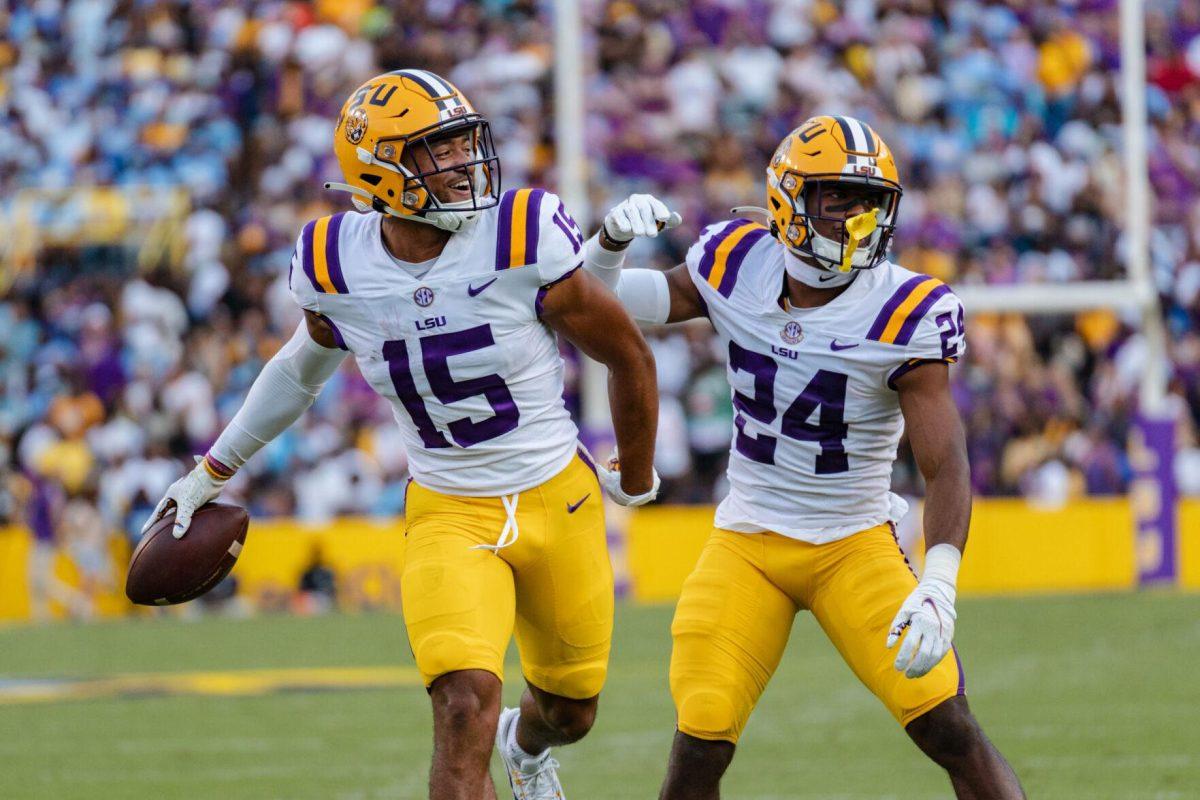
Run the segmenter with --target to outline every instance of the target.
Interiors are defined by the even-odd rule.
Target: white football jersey
[[[735,429],[728,470],[730,492],[716,510],[716,526],[740,532],[770,531],[819,545],[904,516],[908,505],[890,490],[891,472],[903,426],[894,379],[916,365],[928,361],[955,362],[965,348],[962,304],[943,282],[885,261],[874,269],[861,271],[843,293],[825,307],[801,309],[780,306],[785,287],[784,248],[763,226],[741,219],[709,226],[687,254],[686,265],[728,356],[727,372],[735,408]]]
[[[582,234],[556,195],[537,188],[506,191],[500,202],[453,235],[431,269],[418,279],[392,258],[383,245],[380,214],[347,212],[309,222],[300,235],[289,276],[290,289],[300,306],[321,315],[331,324],[340,347],[352,352],[366,381],[391,403],[406,443],[411,474],[418,483],[436,491],[467,496],[495,496],[518,492],[543,483],[566,467],[578,447],[578,433],[563,402],[563,368],[554,333],[539,319],[544,288],[568,276],[579,266]]]

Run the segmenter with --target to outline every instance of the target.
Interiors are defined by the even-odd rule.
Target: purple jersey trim
[[[526,209],[525,254],[524,266],[538,262],[538,250],[540,234],[540,208],[545,191],[541,189],[535,189],[530,192]]]
[[[313,248],[313,238],[316,220],[307,223],[302,230],[301,241],[302,252],[301,254],[302,268],[314,290],[319,293],[324,293],[316,278]]]
[[[580,446],[577,450],[577,454],[580,459],[592,472],[598,479],[598,472],[595,464],[587,452]]]
[[[957,359],[945,359],[933,358],[923,359],[917,358],[908,360],[892,371],[887,380],[887,386],[894,391],[898,390],[895,382],[901,377],[917,367],[929,363],[955,363]]]
[[[349,294],[342,270],[338,242],[338,236],[343,219],[347,212],[342,212],[331,216],[327,230],[325,247],[329,276],[338,294]]]
[[[496,270],[503,270],[509,268],[513,203],[515,195],[515,190],[510,190],[504,193],[499,204],[496,250]]]
[[[910,294],[924,281],[929,280],[929,276],[919,275],[911,278],[902,284],[885,304],[867,334],[867,339],[879,340],[885,330],[892,315]]]
[[[922,299],[907,317],[895,339],[895,344],[903,346],[909,344],[922,318],[937,301],[951,291],[947,285],[942,284],[931,291],[926,297]]]
[[[740,268],[747,254],[769,232],[764,228],[758,228],[745,235],[731,251],[726,262],[725,270],[717,291],[723,296],[727,298],[732,294]]]
[[[966,694],[966,688],[965,674],[961,659],[955,646],[951,645],[951,649],[958,669],[958,682],[956,695],[961,696]]]
[[[582,263],[580,263],[558,278],[538,288],[535,300],[535,312],[540,320],[543,312],[543,305],[544,299],[550,288],[566,280],[582,267]]]
[[[349,351],[342,334],[334,322],[327,316],[320,313],[315,314],[326,323],[327,323],[333,334],[337,347],[344,351]]]

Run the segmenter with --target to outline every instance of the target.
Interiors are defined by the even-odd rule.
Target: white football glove
[[[656,470],[652,469],[652,488],[641,495],[630,495],[622,489],[619,458],[615,449],[606,466],[596,463],[597,476],[601,486],[615,502],[623,506],[632,507],[643,505],[654,500],[658,493],[661,482]]]
[[[641,236],[656,237],[660,230],[674,228],[682,222],[682,217],[676,212],[670,211],[665,204],[650,194],[634,194],[610,210],[603,221],[603,229],[608,239],[614,242],[624,243]]]
[[[143,536],[152,525],[166,514],[171,504],[176,506],[176,514],[172,534],[177,539],[183,537],[189,527],[194,513],[197,509],[216,498],[222,490],[229,478],[217,478],[205,467],[202,456],[195,456],[196,466],[188,474],[174,482],[168,489],[141,530]]]
[[[891,624],[886,645],[890,649],[900,640],[903,632],[908,629],[894,663],[895,670],[904,672],[908,678],[917,678],[926,674],[940,662],[952,646],[956,615],[955,607],[957,571],[961,557],[960,551],[951,544],[940,544],[930,548],[926,556],[925,570],[917,586],[905,601]]]

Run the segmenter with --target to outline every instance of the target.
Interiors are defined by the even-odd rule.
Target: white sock
[[[528,753],[521,748],[517,740],[516,732],[519,721],[519,713],[510,729],[507,740],[506,746],[510,757],[517,761],[518,765],[522,767],[526,766],[531,762],[535,762],[541,759],[547,751],[534,755]]]

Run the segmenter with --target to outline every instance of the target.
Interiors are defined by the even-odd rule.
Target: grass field
[[[388,688],[218,696],[133,696],[34,703],[0,702],[0,798],[106,799],[111,798],[331,798],[356,800],[423,797],[431,739],[426,696],[419,685]],[[963,600],[957,642],[965,664],[971,703],[992,738],[1009,757],[1033,798],[1200,798],[1200,595],[1144,594],[1061,598]],[[787,656],[752,720],[724,786],[728,798],[950,798],[945,777],[918,753],[875,700],[856,682],[811,620],[800,618]],[[210,619],[191,623],[167,620],[0,630],[0,686],[29,678],[92,678],[119,674],[304,667],[412,666],[401,620],[385,614],[315,618]],[[586,741],[557,753],[571,800],[654,798],[674,727],[666,683],[670,608],[619,608],[612,668],[596,728]],[[512,679],[505,696],[515,698],[520,686]]]

